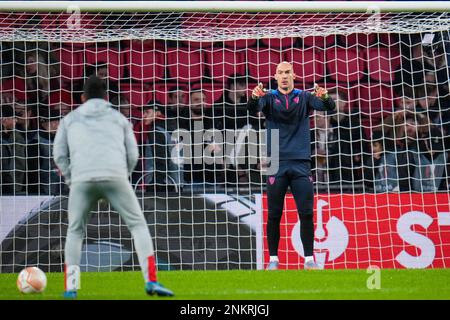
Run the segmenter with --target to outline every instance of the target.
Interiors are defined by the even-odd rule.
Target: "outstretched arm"
[[[131,123],[127,122],[124,127],[125,144],[126,154],[127,158],[128,172],[131,176],[131,174],[136,166],[137,163],[139,158],[139,152],[137,143],[136,138],[133,131]]]
[[[319,86],[319,85],[315,84],[314,87],[314,91],[310,96],[309,103],[309,107],[319,111],[329,111],[335,109],[335,103],[329,95],[326,89]]]
[[[266,91],[263,87],[263,83],[259,83],[252,91],[252,95],[247,104],[247,108],[250,113],[255,114],[261,111],[266,115],[267,111],[266,100],[261,98],[266,96]]]
[[[68,144],[67,134],[64,121],[63,119],[58,127],[54,142],[53,149],[53,155],[54,161],[56,165],[65,179],[66,184],[70,186],[71,181],[70,162],[70,156]]]

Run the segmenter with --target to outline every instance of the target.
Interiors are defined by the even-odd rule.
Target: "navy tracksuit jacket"
[[[310,92],[295,89],[288,94],[283,94],[278,90],[271,90],[264,96],[258,99],[251,98],[248,102],[248,110],[252,113],[262,111],[265,116],[268,141],[267,142],[267,153],[270,157],[271,143],[270,138],[272,129],[279,129],[279,160],[311,160],[310,122],[309,115],[312,109],[323,111],[333,110],[336,107],[334,101],[330,98],[323,100],[311,94]]]

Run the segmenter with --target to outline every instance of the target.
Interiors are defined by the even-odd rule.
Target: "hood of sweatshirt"
[[[111,104],[107,101],[103,99],[95,98],[94,99],[90,99],[83,104],[79,107],[79,112],[85,116],[92,117],[100,117],[112,111]]]

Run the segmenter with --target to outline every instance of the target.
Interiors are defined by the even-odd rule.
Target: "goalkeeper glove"
[[[261,83],[259,83],[258,86],[255,87],[252,92],[252,98],[256,100],[257,99],[265,95],[266,94],[266,90],[263,88],[263,84]]]
[[[318,84],[314,84],[314,90],[313,95],[314,95],[324,100],[328,99],[329,95],[328,96],[328,91],[324,88],[320,87]]]

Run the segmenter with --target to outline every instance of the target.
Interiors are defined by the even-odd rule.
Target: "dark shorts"
[[[299,215],[307,215],[313,213],[314,197],[311,173],[311,162],[303,160],[288,160],[284,161],[280,161],[279,169],[276,175],[270,176],[267,177],[267,191],[269,216],[280,218],[283,211],[284,201],[288,188],[290,188],[297,206]]]

